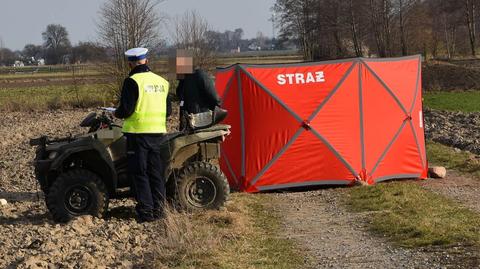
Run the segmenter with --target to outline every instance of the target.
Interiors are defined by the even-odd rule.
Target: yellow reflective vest
[[[167,114],[167,99],[169,88],[169,82],[160,76],[157,75],[152,72],[145,72],[135,74],[130,77],[138,84],[138,98],[134,113],[129,117],[125,119],[122,131],[125,133],[144,134],[158,134],[167,132],[166,126]]]

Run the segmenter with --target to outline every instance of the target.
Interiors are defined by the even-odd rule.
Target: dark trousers
[[[166,198],[166,193],[164,173],[165,169],[165,162],[162,158],[161,151],[161,145],[164,141],[164,135],[126,134],[127,144],[128,170],[133,179],[135,196],[137,203],[136,209],[139,219],[148,220],[162,214]]]

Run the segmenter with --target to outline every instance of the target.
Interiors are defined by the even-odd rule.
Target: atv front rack
[[[64,138],[56,138],[50,139],[46,136],[42,136],[42,137],[31,139],[29,142],[30,146],[45,146],[49,144],[55,143],[66,142],[70,142],[74,140],[75,139],[71,136]]]

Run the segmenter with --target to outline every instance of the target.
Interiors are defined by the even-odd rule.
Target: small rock
[[[446,177],[446,174],[447,172],[445,167],[430,167],[428,171],[429,175],[429,177],[434,178],[442,178],[442,179]]]
[[[3,199],[0,199],[0,206],[6,206],[8,204],[7,200]]]
[[[33,240],[27,247],[29,249],[39,249],[43,243],[41,240],[37,239]]]

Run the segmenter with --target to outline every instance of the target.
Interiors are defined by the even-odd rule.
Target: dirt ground
[[[0,268],[101,268],[106,265],[110,268],[124,268],[141,267],[152,258],[155,240],[145,240],[149,238],[161,238],[162,228],[157,224],[137,224],[134,218],[133,200],[114,201],[110,206],[110,212],[106,220],[94,219],[87,217],[82,218],[65,225],[54,223],[48,214],[34,177],[31,162],[34,157],[34,149],[28,145],[28,139],[46,134],[52,136],[66,136],[71,132],[75,134],[83,131],[77,126],[89,111],[85,110],[26,113],[10,113],[3,115],[0,125],[0,198],[7,199],[8,205],[0,207]]]

